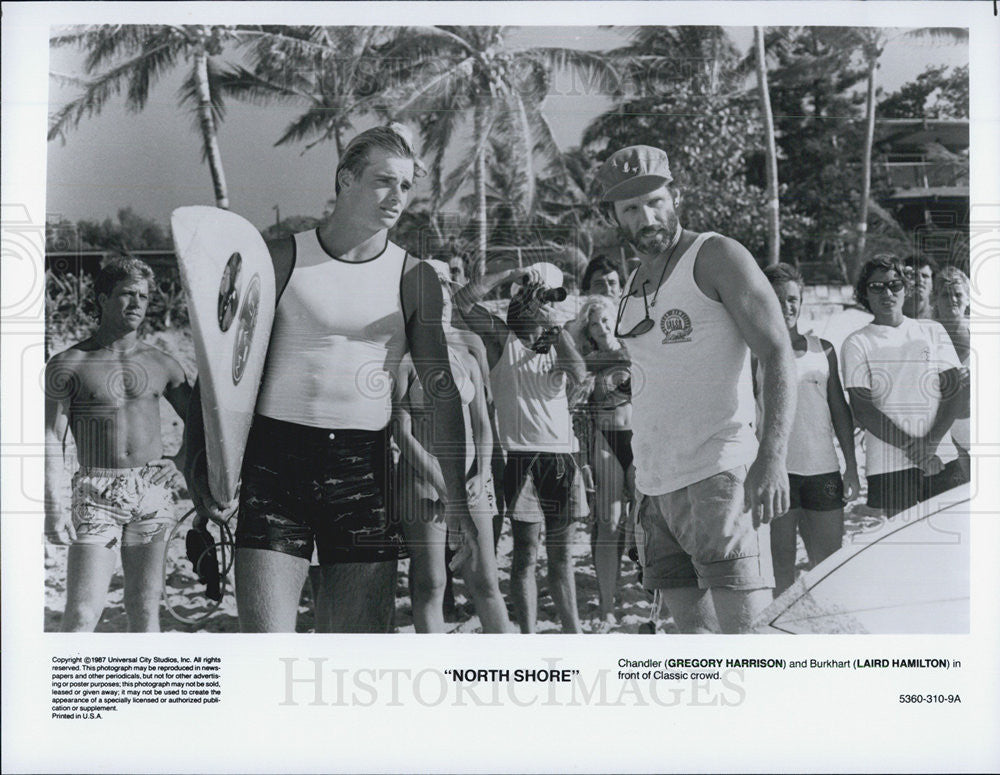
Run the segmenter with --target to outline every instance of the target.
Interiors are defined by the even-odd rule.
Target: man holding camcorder
[[[567,392],[567,379],[577,383],[585,378],[585,365],[569,334],[559,325],[553,304],[566,298],[560,270],[548,264],[537,264],[527,270],[511,270],[488,275],[461,290],[453,299],[471,329],[481,336],[486,347],[501,442],[507,454],[503,490],[507,511],[511,514],[514,543],[511,582],[516,616],[522,633],[534,633],[537,613],[537,588],[534,576],[542,521],[534,521],[537,511],[515,508],[530,475],[544,521],[550,591],[565,632],[581,632],[569,546],[574,501],[572,497],[574,480],[573,435]],[[492,289],[519,275],[523,284],[513,295],[504,322],[476,303]]]

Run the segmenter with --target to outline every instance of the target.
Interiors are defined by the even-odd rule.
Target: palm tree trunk
[[[756,50],[756,65],[761,104],[761,111],[764,123],[766,142],[766,157],[767,189],[768,251],[767,264],[771,265],[779,263],[780,249],[780,230],[777,163],[774,124],[767,80],[763,27],[755,26],[754,30]]]
[[[857,246],[854,264],[851,268],[851,280],[855,279],[864,261],[866,244],[867,226],[871,181],[871,168],[876,109],[875,105],[877,58],[871,57],[868,62],[868,76],[866,106],[866,131],[863,155],[862,188],[857,229],[858,235]]]
[[[473,141],[481,144],[481,148],[475,164],[474,184],[477,207],[478,252],[475,263],[475,277],[482,277],[486,271],[487,243],[486,174],[486,143],[482,141],[482,135],[485,130],[486,117],[485,110],[477,106],[475,114],[475,128],[476,136]]]
[[[212,178],[217,208],[229,209],[228,193],[218,141],[216,127],[212,111],[211,93],[209,88],[207,62],[208,58],[206,50],[202,49],[195,54],[194,63],[198,87],[198,100],[197,113],[203,140],[205,156],[208,161]]]

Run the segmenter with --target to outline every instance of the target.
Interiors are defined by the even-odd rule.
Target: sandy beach
[[[204,596],[204,586],[199,584],[186,555],[184,538],[192,522],[189,515],[176,531],[168,546],[165,571],[169,604],[184,618],[198,622],[188,625],[170,613],[166,607],[161,608],[160,623],[163,631],[200,632],[239,632],[231,571],[224,598],[218,606]],[[588,519],[576,523],[572,550],[580,615],[585,632],[593,632],[598,623],[598,598],[596,578],[591,557]],[[638,565],[626,557],[622,562],[622,574],[617,603],[618,624],[609,632],[634,633],[651,618],[653,597],[638,584]],[[871,317],[860,310],[829,306],[803,310],[801,329],[830,340],[838,349],[847,334],[865,324]],[[45,631],[58,630],[65,601],[66,548],[49,545],[45,546]],[[120,564],[111,583],[107,604],[96,631],[100,632],[123,632],[127,629]],[[192,343],[189,332],[178,330],[151,335],[145,340],[176,357],[193,378],[195,371]],[[556,612],[545,581],[545,551],[541,551],[538,566],[538,633],[560,632]],[[399,562],[394,628],[399,632],[414,632],[408,591],[408,559]],[[450,624],[455,632],[476,632],[480,625],[460,579],[455,581],[456,618]],[[498,562],[501,590],[509,604],[512,543],[508,521],[498,544]],[[169,454],[179,447],[182,425],[180,419],[164,401],[161,419],[165,447]],[[846,525],[847,536],[871,526],[877,519],[867,513],[863,497],[847,508]],[[300,601],[297,632],[311,632],[315,628],[308,583]],[[193,508],[185,489],[177,489],[174,508],[179,521]],[[68,482],[74,468],[75,452],[70,439],[66,451],[66,496],[68,504]],[[809,566],[800,538],[797,565],[801,571]],[[670,617],[659,623],[658,632],[676,632]],[[859,465],[863,473],[863,450],[859,450]],[[55,353],[67,345],[63,342],[54,346]]]

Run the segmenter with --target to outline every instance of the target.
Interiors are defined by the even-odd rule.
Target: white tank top
[[[635,460],[637,489],[645,495],[659,495],[675,491],[724,471],[751,463],[757,455],[757,442],[754,432],[755,413],[750,366],[750,350],[732,317],[721,302],[708,298],[698,287],[694,278],[695,258],[707,238],[717,235],[711,232],[700,234],[678,261],[649,311],[656,325],[645,334],[625,340],[632,357],[633,433],[632,446]],[[627,332],[645,318],[642,293],[637,296],[624,296],[620,331]],[[647,295],[651,304],[656,290],[651,282]],[[634,271],[626,288],[631,289]]]
[[[789,439],[787,459],[787,472],[803,476],[810,476],[840,471],[840,465],[834,445],[834,431],[828,400],[829,360],[818,337],[806,335],[807,348],[804,353],[794,352],[797,371],[797,397],[796,412]]]
[[[501,356],[491,371],[490,378],[498,420],[498,431],[501,444],[507,450],[558,452],[572,453],[574,440],[566,390],[566,373],[556,369],[557,357],[554,348],[545,354],[534,353],[512,333],[508,337]]]
[[[295,255],[293,271],[277,307],[256,412],[275,419],[319,428],[379,430],[387,425],[391,415],[392,379],[405,348],[404,320],[400,297],[400,281],[407,254],[402,248],[388,241],[382,253],[366,262],[345,262],[327,254],[320,244],[316,229],[294,235]]]

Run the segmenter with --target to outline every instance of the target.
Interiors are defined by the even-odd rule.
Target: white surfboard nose
[[[275,279],[270,254],[259,232],[249,221],[230,211],[204,206],[189,206],[176,209],[171,215],[171,228],[182,282],[188,303],[200,383],[210,487],[214,498],[221,503],[234,498],[266,356],[275,307]]]

